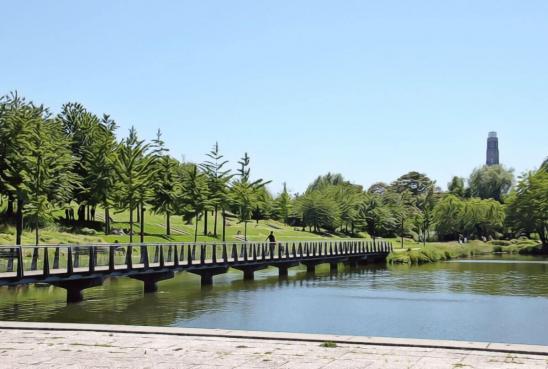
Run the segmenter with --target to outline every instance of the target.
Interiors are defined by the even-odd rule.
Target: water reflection
[[[347,334],[410,337],[439,338],[526,343],[548,344],[548,320],[545,315],[548,308],[548,259],[490,257],[469,262],[455,262],[431,264],[420,266],[372,266],[340,269],[338,273],[331,273],[328,265],[318,267],[315,275],[308,275],[304,268],[293,268],[288,278],[279,280],[276,268],[257,272],[255,281],[243,281],[241,272],[233,271],[216,277],[212,288],[200,288],[199,277],[185,273],[179,273],[176,278],[159,283],[159,293],[144,295],[141,282],[125,278],[107,280],[103,286],[85,291],[85,302],[66,306],[64,290],[51,287],[36,287],[0,288],[0,319],[9,320],[154,325]]]

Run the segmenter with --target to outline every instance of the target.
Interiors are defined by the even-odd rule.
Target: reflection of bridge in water
[[[280,277],[287,276],[289,268],[302,264],[306,266],[307,272],[314,273],[317,265],[328,263],[332,270],[337,270],[339,262],[351,265],[383,261],[392,249],[392,245],[386,241],[342,240],[319,240],[317,241],[297,241],[270,243],[253,242],[241,243],[217,243],[209,244],[187,243],[142,244],[53,245],[41,246],[0,246],[0,286],[13,286],[37,283],[45,283],[66,289],[68,302],[82,301],[82,290],[101,285],[105,277],[119,277],[123,276],[143,281],[145,292],[155,292],[157,282],[174,277],[176,271],[186,271],[200,276],[202,285],[212,285],[213,276],[227,272],[230,267],[242,271],[246,280],[254,279],[254,272],[272,266],[278,268]]]

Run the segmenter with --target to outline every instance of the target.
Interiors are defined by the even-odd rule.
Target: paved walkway
[[[84,330],[71,330],[81,325],[69,325],[37,324],[38,329],[31,329],[31,323],[14,323],[0,322],[0,368],[226,368],[389,368],[501,368],[548,368],[548,347],[538,346],[516,346],[516,350],[523,353],[500,352],[510,351],[513,346],[503,345],[481,350],[472,346],[467,349],[425,347],[427,343],[445,345],[459,344],[451,341],[417,341],[422,347],[411,347],[413,340],[394,340],[410,346],[385,346],[385,339],[379,339],[380,345],[368,343],[375,338],[357,337],[281,334],[271,334],[274,339],[268,339],[268,333],[137,327],[125,328],[98,326],[101,331],[91,331],[92,326],[82,325]],[[323,347],[321,337],[339,341],[335,347]],[[55,326],[64,330],[48,329]],[[462,343],[465,347],[475,343]],[[21,324],[22,328],[16,328],[16,324]],[[353,343],[360,340],[366,343]]]

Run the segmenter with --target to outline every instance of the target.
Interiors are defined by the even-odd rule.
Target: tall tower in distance
[[[490,166],[493,165],[498,165],[499,163],[499,155],[498,142],[497,133],[495,132],[490,132],[489,131],[487,140],[486,161],[486,165]]]

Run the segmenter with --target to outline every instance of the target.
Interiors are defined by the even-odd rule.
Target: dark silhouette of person
[[[269,241],[269,249],[273,254],[274,252],[274,251],[276,243],[276,239],[273,233],[273,231],[271,231],[269,236],[265,239]]]

